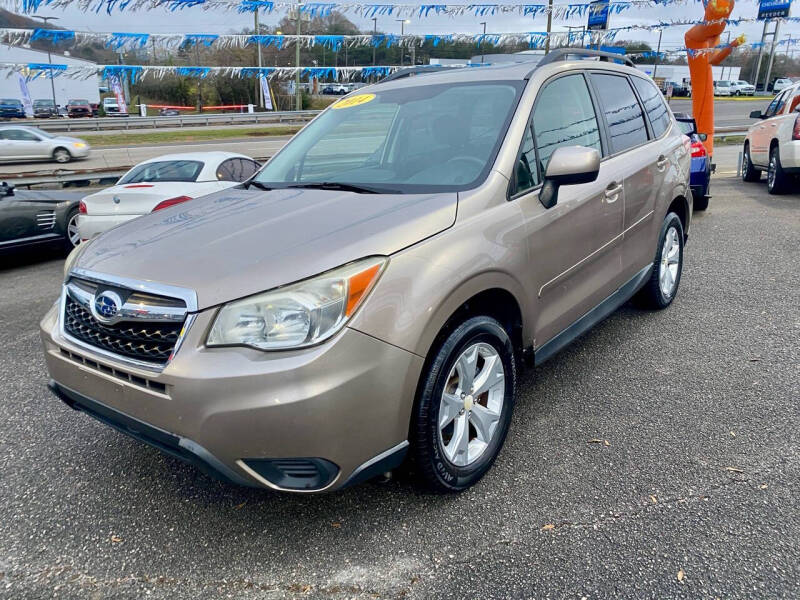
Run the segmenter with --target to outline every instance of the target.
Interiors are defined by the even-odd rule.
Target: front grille
[[[104,325],[97,321],[89,311],[67,294],[65,303],[64,326],[66,333],[80,341],[121,356],[158,365],[166,364],[174,350],[183,326],[182,322],[140,322],[126,321],[110,325]]]
[[[38,213],[36,217],[37,225],[40,230],[51,230],[55,227],[56,216],[54,211],[51,210]]]

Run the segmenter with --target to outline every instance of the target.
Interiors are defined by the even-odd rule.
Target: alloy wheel
[[[481,342],[468,346],[457,359],[448,376],[446,385],[440,402],[439,417],[439,438],[444,454],[453,465],[464,467],[473,464],[482,456],[496,434],[504,405],[506,388],[505,371],[501,357],[495,348],[489,344]]]
[[[773,189],[775,185],[776,174],[777,164],[777,159],[775,153],[773,152],[770,157],[768,168],[767,179],[769,189]]]
[[[68,151],[63,149],[57,149],[54,153],[53,158],[54,156],[55,161],[59,163],[65,163],[69,162],[71,157]]]
[[[667,298],[671,298],[674,293],[677,282],[680,254],[680,246],[678,236],[679,235],[675,227],[670,227],[666,232],[662,248],[661,257],[659,268],[659,283],[662,294]]]
[[[67,236],[69,241],[73,247],[77,246],[80,242],[80,235],[78,229],[78,213],[74,213],[69,219],[67,225]]]

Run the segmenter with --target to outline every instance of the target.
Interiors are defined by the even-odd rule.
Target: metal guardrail
[[[143,117],[132,116],[126,117],[78,118],[74,119],[65,118],[35,120],[35,126],[49,132],[85,132],[109,130],[148,129],[183,127],[202,127],[216,125],[273,124],[292,124],[308,122],[321,112],[316,110],[294,111],[243,113],[203,114],[171,116]]]

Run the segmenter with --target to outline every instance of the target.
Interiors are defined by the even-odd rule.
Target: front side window
[[[582,146],[602,150],[598,121],[584,77],[578,74],[561,77],[547,84],[537,97],[533,115],[533,123],[539,161],[539,174],[543,178],[553,152],[561,146]]]
[[[767,108],[764,114],[765,117],[771,117],[781,112],[782,107],[783,108],[788,91],[783,91],[774,98]]]
[[[616,154],[635,147],[647,142],[648,138],[644,117],[641,107],[626,77],[622,76],[593,73],[591,77],[599,98],[609,129],[611,153]]]
[[[203,167],[203,163],[199,161],[181,160],[173,161],[160,161],[141,164],[136,166],[118,181],[118,185],[147,182],[195,182]]]
[[[655,138],[659,137],[668,129],[671,119],[667,107],[660,92],[651,82],[638,77],[631,78],[639,93],[650,121]]]
[[[304,129],[261,170],[254,181],[268,187],[300,187],[324,184],[347,185],[385,193],[419,193],[462,190],[474,187],[487,176],[505,134],[524,82],[492,82],[425,85],[406,85],[393,89],[369,91],[340,100]]]
[[[39,141],[39,138],[34,134],[30,132],[20,129],[10,129],[5,131],[4,138],[9,140],[22,141]]]
[[[531,125],[530,123],[526,128],[521,147],[520,152],[515,171],[515,178],[513,190],[514,195],[521,194],[539,185],[540,181],[539,170],[536,159],[536,150]]]

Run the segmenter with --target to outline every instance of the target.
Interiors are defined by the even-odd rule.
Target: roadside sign
[[[27,118],[32,118],[34,114],[32,102],[29,90],[25,76],[18,72],[17,74],[19,87],[25,114]]]
[[[608,29],[609,9],[609,0],[594,0],[589,6],[587,30],[604,30]]]
[[[758,19],[772,19],[789,17],[791,5],[791,0],[760,0],[759,2]]]

